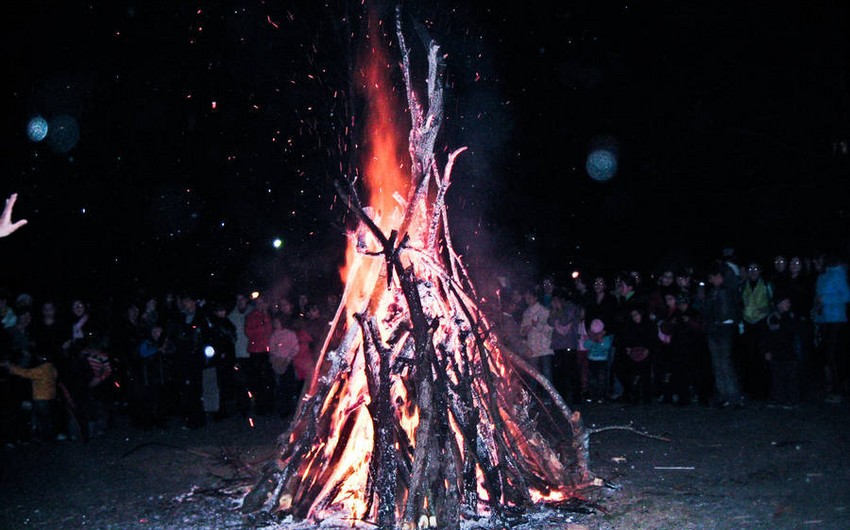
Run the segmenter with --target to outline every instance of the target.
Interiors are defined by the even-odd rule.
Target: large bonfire
[[[377,31],[371,35],[372,54],[363,85],[368,88],[370,150],[364,174],[366,197],[358,190],[363,183],[349,181],[337,190],[359,221],[359,228],[350,234],[343,277],[346,286],[313,377],[304,390],[288,431],[281,436],[275,458],[242,502],[243,513],[261,512],[290,514],[297,519],[367,521],[381,528],[459,528],[463,518],[524,510],[539,503],[562,505],[580,500],[583,490],[598,483],[588,470],[587,437],[578,413],[570,410],[546,379],[501,343],[451,239],[445,199],[454,162],[466,148],[451,151],[441,164],[434,153],[443,119],[443,88],[444,58],[437,43],[427,42],[427,103],[423,103],[411,75],[411,53],[403,35],[401,17],[397,9],[395,29],[410,116],[408,164],[396,150],[391,86]]]

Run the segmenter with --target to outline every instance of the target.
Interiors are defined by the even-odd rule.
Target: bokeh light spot
[[[618,164],[616,155],[613,152],[603,149],[591,151],[587,157],[586,168],[587,172],[592,179],[599,181],[606,181],[612,178],[616,173]]]
[[[27,134],[30,140],[34,142],[40,142],[47,136],[49,128],[48,123],[42,116],[36,116],[31,118],[27,126]]]
[[[66,154],[72,150],[78,143],[80,135],[79,127],[76,119],[72,116],[64,115],[57,117],[50,122],[47,136],[46,137],[49,145],[57,154]]]

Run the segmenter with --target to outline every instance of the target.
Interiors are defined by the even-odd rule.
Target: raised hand
[[[13,193],[6,201],[2,216],[0,216],[0,237],[6,237],[28,223],[27,220],[23,219],[13,222],[11,219],[14,205],[17,198],[17,193]]]

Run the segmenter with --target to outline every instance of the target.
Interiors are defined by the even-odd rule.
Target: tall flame
[[[397,123],[398,117],[406,115],[399,111],[400,106],[394,97],[395,93],[390,73],[392,66],[387,57],[387,53],[378,30],[380,25],[373,20],[370,26],[370,44],[368,63],[365,67],[363,87],[368,102],[366,119],[367,141],[367,155],[364,165],[369,204],[376,209],[376,213],[380,218],[378,225],[385,233],[394,227],[392,211],[399,212],[399,205],[395,198],[399,193],[404,198],[409,182],[409,176],[404,169],[403,161],[406,154],[403,143],[399,140],[405,138],[404,130],[410,129],[408,124],[403,130]]]
[[[391,76],[392,67],[380,30],[381,22],[372,14],[369,21],[368,47],[361,56],[364,63],[357,71],[360,75],[359,88],[366,102],[364,152],[361,158],[361,165],[364,169],[364,179],[367,209],[379,228],[387,234],[401,223],[401,206],[398,201],[398,197],[406,197],[409,186],[409,177],[405,169],[404,130],[410,126],[398,124],[398,116],[405,116],[397,99]],[[355,307],[360,307],[367,297],[377,275],[381,272],[379,267],[374,267],[371,259],[366,266],[370,271],[363,271],[362,249],[376,245],[371,234],[364,231],[352,234],[346,252],[346,261],[340,272],[343,282],[352,292]]]

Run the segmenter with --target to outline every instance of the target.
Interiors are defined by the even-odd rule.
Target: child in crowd
[[[34,441],[49,441],[53,439],[54,435],[53,425],[54,405],[56,399],[57,381],[57,369],[49,358],[44,355],[35,355],[33,367],[25,368],[12,364],[8,361],[3,361],[2,366],[8,369],[11,374],[31,380],[33,404],[33,419]]]
[[[800,399],[798,349],[800,324],[799,319],[791,309],[791,301],[788,295],[777,296],[779,300],[774,311],[766,318],[767,328],[763,338],[762,349],[765,353],[765,359],[769,364],[771,376],[771,399],[780,406],[794,406],[798,404]]]
[[[98,437],[104,435],[109,425],[110,417],[110,407],[113,395],[113,377],[112,362],[109,355],[101,345],[104,341],[99,338],[90,341],[88,345],[84,347],[81,353],[82,359],[86,361],[90,371],[90,377],[88,383],[89,396],[88,403],[88,437]]]
[[[590,398],[600,401],[607,397],[609,376],[613,337],[606,332],[604,323],[599,319],[593,319],[588,332],[588,337],[583,344],[588,353],[589,385]]]
[[[169,340],[162,325],[156,324],[151,327],[148,337],[140,344],[134,366],[134,403],[135,423],[142,428],[148,428],[156,426],[165,426],[165,415],[162,405],[168,397],[165,393],[165,388],[169,380],[169,374],[172,363],[170,362],[175,350],[173,343]]]
[[[584,308],[579,306],[578,328],[577,331],[578,336],[576,357],[579,376],[580,394],[581,399],[585,401],[590,400],[589,387],[589,375],[588,352],[586,345],[588,337],[588,332],[586,324],[586,313]]]

